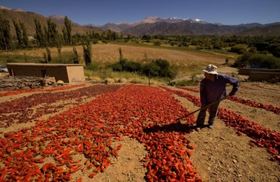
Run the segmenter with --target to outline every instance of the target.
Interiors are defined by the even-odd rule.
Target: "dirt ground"
[[[226,101],[221,102],[220,106],[231,110],[243,116],[260,124],[265,127],[279,132],[280,130],[280,116],[272,112],[267,111],[263,109],[251,107],[246,105],[228,100],[224,100]],[[280,107],[279,103],[280,97],[280,85],[276,85],[260,83],[242,83],[240,88],[236,95],[236,96],[241,98],[248,99],[261,103],[271,104],[274,106]],[[189,94],[199,97],[199,93],[191,92],[188,91]],[[228,90],[232,89],[228,86]],[[254,86],[256,84],[259,86]]]
[[[108,182],[112,181],[121,182],[125,181],[127,182],[144,181],[144,177],[147,170],[142,166],[141,161],[145,156],[146,154],[145,147],[140,143],[136,140],[128,138],[129,137],[124,137],[122,141],[116,143],[116,146],[117,145],[121,144],[122,146],[118,154],[119,154],[117,158],[113,158],[111,159],[112,163],[112,165],[108,167],[104,173],[101,173],[96,176],[93,180],[99,182]]]
[[[280,167],[278,163],[269,160],[271,157],[265,149],[249,145],[250,138],[244,135],[238,136],[234,130],[228,127],[220,120],[216,119],[213,129],[204,128],[198,132],[193,132],[185,136],[196,146],[191,158],[194,165],[204,181],[270,181],[280,181]],[[175,97],[187,108],[197,108],[192,103],[185,99],[180,97]]]
[[[259,182],[270,181],[275,182],[280,181],[280,167],[279,163],[270,160],[271,156],[265,149],[250,145],[250,138],[244,135],[238,136],[232,128],[228,127],[220,120],[216,119],[213,129],[204,128],[198,132],[194,131],[184,136],[196,146],[191,157],[193,164],[200,175],[203,181],[234,181],[241,182],[246,181]],[[146,154],[145,147],[137,141],[128,137],[124,137],[121,141],[117,141],[115,145],[122,145],[117,158],[110,158],[111,164],[104,172],[97,175],[92,179],[86,177],[82,177],[82,181],[96,181],[100,182],[119,181],[144,181],[146,170],[142,165],[141,161]],[[272,104],[279,107],[280,93],[280,85],[275,84],[257,83],[247,83],[243,82],[237,96],[240,97],[250,99],[263,103]],[[280,132],[280,116],[262,109],[254,108],[230,101],[226,101],[221,104],[222,107],[226,107],[244,116],[257,122],[263,126]],[[57,114],[77,105],[88,102],[95,98],[91,98],[83,99],[83,101],[78,103],[73,100],[60,101],[52,104],[65,105],[59,112],[49,115],[44,116],[39,119],[46,119],[52,115]],[[34,126],[36,121],[24,124],[15,124],[8,128],[0,128],[1,135],[6,132],[13,131]],[[182,97],[174,96],[189,112],[198,108]],[[73,181],[77,180],[81,176],[85,176],[80,171],[73,177]],[[8,100],[25,96],[25,93],[18,96],[12,96]],[[83,156],[77,156],[77,159],[83,161]],[[197,96],[197,93],[187,92]]]

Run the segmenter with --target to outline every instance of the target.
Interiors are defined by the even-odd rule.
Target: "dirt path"
[[[122,146],[119,152],[118,151],[118,155],[117,159],[111,158],[112,165],[109,166],[104,172],[105,173],[99,173],[93,180],[93,181],[100,182],[111,182],[109,181],[118,182],[124,182],[122,181],[131,182],[136,182],[145,181],[144,179],[146,171],[141,162],[141,161],[145,156],[146,154],[145,147],[137,141],[133,139],[127,138],[129,137],[124,137],[123,140],[115,144],[121,144]]]
[[[196,146],[191,158],[194,165],[204,181],[261,181],[259,182],[268,181],[276,182],[280,180],[280,165],[276,162],[270,161],[271,156],[265,149],[253,146],[252,148],[249,143],[250,139],[246,136],[238,136],[232,128],[226,127],[224,123],[220,120],[216,119],[213,129],[204,128],[198,132],[193,132],[185,136]],[[175,96],[188,110],[197,108],[189,101],[181,97]]]

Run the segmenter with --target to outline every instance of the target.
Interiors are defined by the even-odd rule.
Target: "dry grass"
[[[111,64],[118,61],[119,57],[119,48],[121,48],[125,59],[141,62],[145,60],[157,59],[160,58],[168,60],[172,66],[176,68],[178,73],[177,78],[188,76],[201,73],[201,69],[205,67],[205,65],[212,63],[218,65],[220,69],[221,67],[230,68],[223,65],[226,58],[230,58],[230,63],[234,62],[233,61],[233,57],[228,54],[219,53],[194,50],[180,49],[164,47],[157,47],[141,45],[119,44],[103,44],[99,43],[92,46],[92,59],[94,63],[101,65],[106,65]],[[23,50],[17,50],[10,52],[1,52],[0,54],[5,57],[18,55],[18,56],[35,57],[43,57],[43,55],[47,50],[43,48],[37,48],[39,49]],[[62,48],[62,54],[67,60],[67,56],[71,55],[73,50],[73,46],[66,46]],[[76,46],[80,59],[83,60],[83,50],[82,46]],[[51,54],[53,58],[57,57],[58,53],[57,48],[50,48]]]
[[[189,65],[194,64],[204,64],[211,63],[220,64],[224,63],[226,55],[219,54],[219,55],[212,53],[190,50],[186,51],[161,48],[156,48],[140,46],[129,45],[107,44],[95,44],[92,46],[93,56],[93,60],[98,63],[110,63],[114,62],[118,60],[119,54],[118,49],[121,48],[123,53],[124,57],[131,60],[140,61],[144,59],[146,54],[149,59],[161,58],[169,60],[172,64],[185,64]],[[18,50],[10,52],[3,52],[0,54],[7,55],[22,55],[38,57],[42,56],[46,49],[40,48],[36,49],[26,50]],[[72,53],[72,46],[67,46],[62,48],[62,53]],[[50,48],[53,57],[56,57],[58,55],[57,48]],[[82,58],[83,51],[81,46],[77,46],[78,53]]]

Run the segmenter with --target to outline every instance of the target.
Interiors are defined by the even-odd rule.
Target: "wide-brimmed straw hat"
[[[203,68],[203,72],[210,74],[214,74],[217,75],[218,74],[217,70],[217,66],[213,65],[214,64],[209,64],[204,70]]]

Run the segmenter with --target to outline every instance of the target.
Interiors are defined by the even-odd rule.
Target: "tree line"
[[[55,47],[60,48],[64,45],[76,45],[85,44],[89,41],[95,43],[99,40],[106,41],[113,41],[123,37],[122,35],[117,33],[110,30],[99,33],[94,31],[89,31],[83,34],[75,33],[75,35],[72,31],[73,24],[67,16],[64,19],[64,25],[62,28],[61,33],[58,29],[57,24],[50,19],[48,19],[46,25],[43,25],[38,19],[34,19],[34,25],[35,33],[33,36],[34,40],[31,40],[28,36],[26,28],[24,23],[12,19],[12,25],[9,20],[0,17],[0,25],[1,23],[0,32],[0,50],[8,50],[21,48],[36,47]],[[12,30],[12,26],[14,26],[15,32],[15,37],[13,37],[11,32]]]
[[[280,36],[246,36],[228,35],[224,36],[206,35],[198,35],[194,36],[182,35],[172,35],[168,36],[158,35],[143,35],[140,40],[143,42],[152,43],[156,46],[160,46],[162,44],[169,45],[173,47],[195,47],[196,49],[223,50],[240,54],[247,52],[266,53],[270,53],[277,57],[280,57]]]

